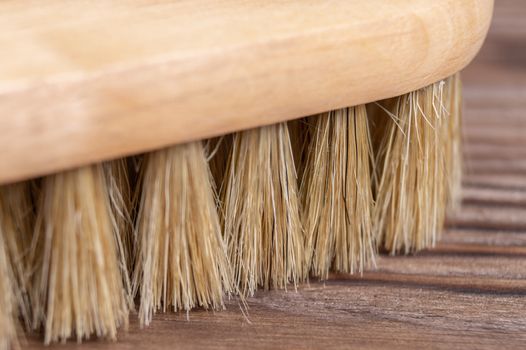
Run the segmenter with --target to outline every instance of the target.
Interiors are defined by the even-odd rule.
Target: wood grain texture
[[[172,314],[158,315],[149,329],[140,330],[134,319],[128,332],[121,332],[119,342],[114,344],[95,340],[81,346],[85,349],[210,349],[215,348],[242,349],[247,348],[348,349],[523,349],[526,338],[526,172],[513,168],[516,161],[525,159],[523,138],[509,142],[491,135],[506,131],[517,133],[526,132],[526,62],[523,49],[526,38],[526,8],[522,0],[498,0],[496,4],[496,17],[487,42],[480,55],[464,72],[466,105],[464,130],[467,137],[465,156],[467,163],[477,165],[475,172],[469,167],[464,182],[464,201],[462,207],[450,217],[448,228],[437,248],[408,257],[381,257],[377,270],[365,273],[363,277],[335,275],[325,283],[312,282],[294,291],[261,292],[254,298],[249,299],[249,323],[241,314],[236,301],[229,302],[226,311],[214,313],[199,311],[188,314]],[[26,347],[30,349],[43,349],[37,337],[28,339]],[[482,150],[487,151],[488,159],[501,159],[500,171],[486,161]],[[77,348],[74,343],[56,349]]]
[[[106,159],[142,152],[172,144],[203,138],[402,94],[447,77],[464,67],[480,48],[491,18],[494,0],[398,0],[394,1],[374,0],[287,0],[255,1],[233,0],[138,0],[124,1],[5,0],[0,3],[0,89],[0,183],[36,176]]]

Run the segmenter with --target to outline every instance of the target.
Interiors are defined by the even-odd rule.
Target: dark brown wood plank
[[[464,186],[463,191],[463,203],[465,204],[485,206],[518,207],[522,212],[526,206],[526,190],[522,191],[514,189],[505,189],[483,188],[476,186]]]
[[[526,339],[523,302],[525,282],[518,280],[490,278],[436,276],[377,272],[358,277],[346,276],[334,276],[331,281],[302,286],[297,293],[280,291],[262,292],[250,300],[249,318],[251,323],[244,319],[235,303],[229,303],[227,311],[216,313],[198,311],[191,313],[188,321],[185,314],[168,314],[157,317],[153,326],[144,330],[139,330],[136,323],[132,324],[128,332],[122,334],[118,343],[111,344],[98,341],[85,344],[85,348],[108,349],[129,349],[139,347],[151,349],[177,348],[223,348],[233,349],[256,348],[303,348],[365,348],[420,349],[425,348],[450,349],[471,347],[480,349],[501,348],[504,343],[509,347],[520,347]]]
[[[526,231],[526,209],[522,207],[505,206],[477,205],[470,204],[463,206],[462,211],[452,213],[448,219],[448,224],[453,227],[471,228],[475,228],[491,230]]]
[[[463,183],[466,185],[470,185],[484,187],[497,188],[519,190],[521,191],[526,189],[526,176],[519,174],[483,174],[475,174],[471,173],[464,176]]]
[[[442,234],[441,242],[437,249],[450,245],[460,245],[463,247],[474,247],[488,246],[491,248],[500,249],[504,249],[507,247],[518,247],[522,248],[526,246],[526,234],[520,231],[500,230],[488,230],[472,228],[449,228]]]

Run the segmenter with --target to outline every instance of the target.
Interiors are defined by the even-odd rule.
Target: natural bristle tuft
[[[189,310],[195,307],[218,309],[223,308],[223,296],[234,292],[230,268],[221,234],[220,221],[217,212],[210,170],[202,143],[194,142],[154,152],[148,155],[145,160],[142,181],[142,192],[138,214],[136,231],[138,247],[134,284],[135,288],[140,294],[139,316],[141,324],[148,325],[157,309],[165,311],[170,307],[176,310]]]
[[[462,85],[459,72],[457,74],[447,79],[444,93],[445,104],[449,113],[444,124],[446,130],[442,133],[443,139],[441,142],[444,147],[448,161],[446,164],[446,178],[448,185],[448,202],[450,211],[456,209],[460,206],[461,198],[461,186],[463,169],[462,152],[462,137],[461,133],[462,129],[461,125],[462,119]]]
[[[133,226],[133,221],[131,216],[132,206],[132,199],[126,159],[117,159],[103,164],[106,181],[107,194],[111,209],[111,214],[110,218],[114,231],[119,235],[119,239],[116,240],[119,257],[121,257],[121,262],[126,264],[125,270],[131,272],[133,268],[133,253],[135,246],[134,235],[132,234]],[[127,291],[131,291],[131,284],[129,276],[126,274],[123,280]]]
[[[21,318],[24,323],[26,329],[30,328],[31,314],[31,307],[29,297],[29,279],[30,267],[28,259],[28,254],[34,221],[34,213],[31,199],[30,186],[29,182],[23,182],[0,187],[0,229],[11,277],[11,282],[16,303],[15,311]]]
[[[303,254],[303,234],[300,218],[300,207],[295,166],[287,123],[274,125],[235,133],[230,153],[222,198],[225,218],[224,227],[229,256],[234,269],[234,278],[243,295],[252,295],[259,286],[266,288],[285,288],[288,283],[296,284],[306,277]]]
[[[326,279],[331,269],[340,272],[351,273],[360,271],[374,260],[375,248],[371,233],[372,224],[371,220],[373,201],[371,189],[371,155],[370,136],[365,105],[351,108],[339,109],[319,116],[311,117],[308,122],[310,126],[310,144],[307,150],[308,155],[301,188],[304,205],[303,220],[307,237],[305,246],[307,263],[314,275],[322,279]]]
[[[28,283],[29,271],[27,252],[30,243],[33,220],[33,211],[28,183],[18,183],[0,187],[0,350],[10,350],[18,344],[16,332],[19,318],[23,321],[26,329],[30,328],[31,314],[29,297],[28,292],[30,287]]]
[[[382,130],[374,134],[381,139],[376,140],[376,164],[379,176],[376,186],[375,234],[382,248],[392,253],[398,252],[407,253],[434,246],[444,223],[448,197],[457,189],[450,180],[451,172],[449,168],[457,166],[451,162],[452,151],[447,152],[447,144],[452,141],[449,138],[452,132],[456,132],[456,126],[450,123],[459,123],[450,119],[445,97],[449,94],[450,84],[440,82],[414,92],[378,104],[375,122]]]
[[[3,234],[4,230],[0,227],[0,350],[10,350],[17,340],[16,333],[16,302],[14,294],[12,270],[10,272],[10,263],[9,265]]]
[[[93,335],[110,339],[116,339],[117,327],[127,325],[130,298],[122,279],[127,279],[126,263],[119,250],[120,243],[120,235],[112,224],[112,210],[102,165],[86,167],[49,176],[43,179],[37,211],[37,217],[32,249],[32,264],[36,270],[32,288],[34,308],[34,326],[43,325],[45,333],[45,343],[64,341],[74,335],[80,341]]]

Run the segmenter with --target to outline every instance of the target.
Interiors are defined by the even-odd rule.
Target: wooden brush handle
[[[444,78],[462,69],[479,50],[488,29],[494,0],[331,0],[131,0],[127,1],[5,0],[0,2],[0,162],[0,183],[23,179],[89,163],[147,151],[165,146],[292,119],[336,108],[364,103],[406,93]]]

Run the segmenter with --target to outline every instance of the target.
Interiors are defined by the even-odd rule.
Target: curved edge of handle
[[[0,163],[0,183],[21,180],[91,163],[144,152],[174,144],[211,137],[244,129],[270,124],[347,106],[356,105],[403,94],[445,78],[464,68],[475,56],[482,45],[490,25],[493,9],[493,0],[443,0],[430,2],[426,0],[401,0],[380,8],[366,19],[322,23],[316,27],[316,16],[336,16],[329,10],[325,13],[298,12],[304,5],[298,2],[288,10],[305,15],[304,22],[312,25],[306,29],[298,24],[297,33],[270,33],[267,41],[259,37],[251,44],[201,52],[199,56],[178,55],[176,48],[159,63],[146,62],[132,66],[79,77],[70,80],[38,79],[33,83],[12,89],[3,87],[0,91],[0,149],[4,150]],[[372,11],[371,2],[334,1],[339,5],[338,11]]]

